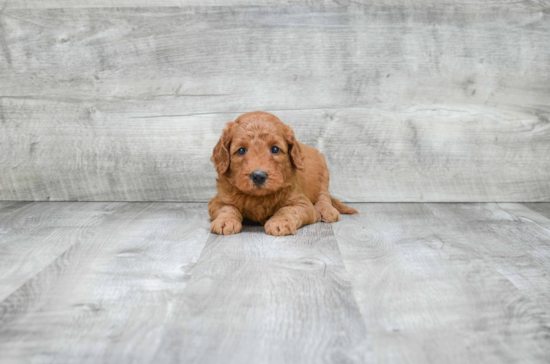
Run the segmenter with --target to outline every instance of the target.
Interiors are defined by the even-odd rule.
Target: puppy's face
[[[231,184],[248,195],[261,196],[270,194],[290,184],[293,168],[303,168],[299,147],[295,139],[292,129],[284,124],[273,115],[261,112],[254,112],[242,115],[234,122],[229,122],[218,144],[214,149],[213,161],[219,174],[227,178]]]
[[[246,194],[255,195],[265,195],[275,192],[284,186],[286,177],[291,169],[291,163],[288,154],[289,148],[283,134],[282,128],[270,123],[262,122],[250,122],[236,125],[230,147],[230,172],[229,177],[237,188]]]

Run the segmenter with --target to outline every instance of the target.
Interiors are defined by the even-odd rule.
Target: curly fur
[[[324,156],[317,150],[297,141],[292,128],[284,124],[275,116],[266,112],[256,111],[239,116],[234,122],[228,122],[213,152],[212,161],[218,174],[217,185],[218,194],[207,205],[212,222],[211,231],[217,234],[233,234],[241,232],[243,217],[263,224],[267,234],[279,236],[294,234],[299,227],[320,221],[327,222],[334,222],[339,220],[340,213],[349,214],[358,213],[355,209],[346,206],[338,200],[331,197],[328,191],[329,183],[329,173]],[[254,184],[249,176],[256,170],[261,170],[267,173],[268,177],[265,183],[260,186]],[[271,146],[278,146],[280,151],[274,155],[271,151]],[[239,148],[246,148],[247,152],[243,156],[238,153]]]

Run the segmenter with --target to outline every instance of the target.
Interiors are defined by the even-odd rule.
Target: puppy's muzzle
[[[263,185],[266,181],[268,177],[267,173],[263,171],[259,170],[255,170],[257,171],[253,171],[250,175],[250,178],[255,185],[259,186]]]

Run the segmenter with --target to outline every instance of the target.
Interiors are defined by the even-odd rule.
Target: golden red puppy
[[[227,124],[220,139],[214,148],[212,160],[218,174],[217,185],[218,194],[209,201],[208,208],[211,219],[211,231],[217,234],[233,234],[241,232],[243,217],[263,224],[267,234],[278,236],[295,234],[297,229],[304,225],[320,221],[327,222],[337,222],[341,213],[348,214],[358,213],[355,209],[346,206],[329,195],[329,173],[324,156],[317,150],[297,141],[292,128],[284,124],[275,116],[265,112],[258,111],[240,115],[235,121]]]

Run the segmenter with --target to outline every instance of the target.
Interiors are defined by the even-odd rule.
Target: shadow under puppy
[[[218,173],[217,186],[218,194],[208,202],[208,210],[212,221],[211,228],[212,233],[228,235],[241,232],[243,217],[264,224],[266,233],[274,236],[294,235],[301,226],[321,221],[326,222],[337,222],[341,213],[348,214],[358,213],[355,209],[346,206],[329,195],[329,173],[324,156],[317,150],[297,141],[292,128],[284,124],[275,116],[265,112],[257,111],[240,115],[234,122],[227,123],[222,135],[214,149],[211,159]]]

